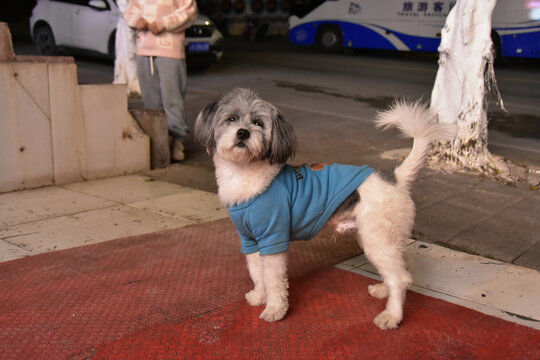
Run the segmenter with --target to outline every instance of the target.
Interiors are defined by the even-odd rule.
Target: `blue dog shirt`
[[[334,165],[304,165],[300,167],[284,166],[265,192],[244,203],[228,207],[230,217],[241,239],[241,250],[245,255],[259,251],[261,255],[275,254],[288,250],[289,241],[296,240],[310,240],[319,232],[342,202],[359,187],[362,183],[373,171],[369,166]]]

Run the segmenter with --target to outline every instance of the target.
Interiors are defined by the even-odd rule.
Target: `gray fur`
[[[275,106],[261,99],[253,90],[237,88],[226,95],[220,100],[207,106],[198,116],[195,123],[195,138],[211,155],[215,150],[216,140],[226,132],[230,126],[248,131],[252,142],[258,141],[257,145],[259,150],[256,155],[255,160],[266,160],[273,164],[285,163],[289,157],[294,156],[296,149],[296,139],[293,127]],[[238,139],[240,143],[244,139]]]
[[[284,163],[296,153],[296,137],[293,128],[290,123],[286,121],[281,113],[276,108],[272,115],[272,133],[269,151],[264,158],[269,160],[270,164]]]
[[[201,111],[196,120],[194,130],[194,134],[196,141],[197,141],[206,148],[207,151],[210,155],[212,153],[215,147],[214,134],[214,127],[213,125],[214,117],[217,111],[218,106],[218,102],[213,102],[207,106]]]
[[[392,172],[384,170],[377,170],[376,172],[379,177],[383,180],[392,185],[396,185],[397,181],[395,174],[392,170]]]

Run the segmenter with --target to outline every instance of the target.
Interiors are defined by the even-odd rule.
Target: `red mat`
[[[361,276],[335,269],[331,265],[356,255],[359,251],[353,239],[343,238],[333,246],[329,234],[324,233],[313,241],[293,244],[291,254],[291,307],[284,321],[272,324],[257,319],[263,308],[252,308],[242,298],[251,285],[235,232],[227,220],[217,222],[135,237],[17,260],[0,264],[0,359],[122,359],[243,358],[280,359],[346,358],[459,359],[540,359],[540,332],[494,318],[451,304],[409,292],[405,308],[405,319],[398,331],[380,331],[371,320],[384,308],[384,302],[370,297],[365,289],[372,281]]]
[[[506,322],[451,304],[409,292],[405,312],[405,319],[398,331],[381,331],[372,322],[372,318],[384,308],[384,303],[367,295],[366,286],[375,282],[357,275],[328,267],[310,277],[291,282],[291,308],[288,316],[282,321],[270,324],[256,319],[262,308],[251,308],[242,301],[235,302],[202,316],[175,325],[162,325],[149,328],[97,348],[93,359],[146,359],[167,358],[208,359],[398,359],[539,359],[540,332]]]

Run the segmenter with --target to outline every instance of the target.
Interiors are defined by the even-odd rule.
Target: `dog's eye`
[[[236,120],[237,119],[233,116],[231,116],[225,121],[230,122],[235,122]]]
[[[262,128],[264,128],[264,123],[262,121],[258,120],[254,120],[253,123],[253,124]]]

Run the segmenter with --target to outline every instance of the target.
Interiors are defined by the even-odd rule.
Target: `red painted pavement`
[[[384,302],[367,295],[367,285],[375,281],[337,269],[331,265],[358,254],[358,249],[352,238],[341,238],[337,245],[332,244],[328,233],[324,233],[311,242],[294,243],[291,253],[291,307],[285,320],[270,324],[256,318],[263,308],[252,308],[242,298],[251,286],[235,232],[228,220],[139,236],[7,262],[0,265],[0,359],[210,359],[214,358],[309,359],[325,358],[354,359],[540,359],[540,332],[409,291],[405,307],[405,319],[397,331],[380,331],[371,321],[384,307]]]

